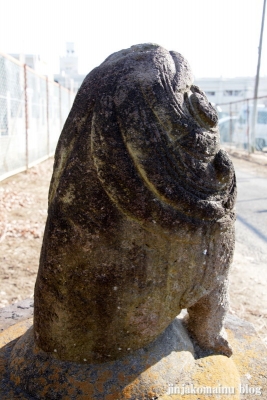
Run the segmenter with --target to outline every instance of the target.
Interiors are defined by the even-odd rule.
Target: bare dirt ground
[[[39,257],[42,241],[43,232],[47,213],[47,204],[48,190],[52,172],[53,162],[53,158],[48,160],[32,168],[26,174],[24,172],[9,178],[0,183],[0,294],[0,307],[3,307],[12,302],[18,301],[33,295],[35,279],[38,269]]]
[[[50,159],[32,168],[26,173],[21,173],[15,176],[11,177],[0,183],[0,307],[4,307],[10,303],[24,299],[33,295],[35,280],[38,269],[39,257],[42,241],[43,232],[46,218],[48,189],[53,167],[53,159]],[[231,312],[242,318],[252,322],[262,339],[267,345],[267,293],[266,289],[267,277],[267,265],[253,263],[251,259],[244,257],[241,243],[237,243],[235,255],[230,277],[230,284]],[[246,160],[233,157],[234,164],[257,172],[267,177],[267,167]]]

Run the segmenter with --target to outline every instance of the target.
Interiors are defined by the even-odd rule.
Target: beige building
[[[225,78],[219,77],[221,78],[200,78],[195,80],[195,84],[199,86],[206,94],[210,102],[221,105],[223,111],[229,112],[229,105],[224,105],[224,103],[228,103],[236,101],[254,97],[254,93],[255,77],[247,77]],[[265,76],[260,78],[258,96],[266,96],[265,102],[267,99],[267,76]],[[236,113],[240,106],[241,105],[237,103],[236,105],[232,105],[232,112]]]
[[[81,85],[86,75],[78,73],[78,57],[75,52],[74,43],[70,42],[66,42],[66,53],[64,57],[60,57],[60,74],[54,74],[54,80],[63,86],[71,90],[76,93]]]

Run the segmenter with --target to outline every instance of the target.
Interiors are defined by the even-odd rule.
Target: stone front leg
[[[223,327],[223,322],[228,309],[229,300],[228,299],[228,281],[226,278],[224,281],[219,283],[212,292],[202,298],[194,305],[187,309],[189,317],[185,322],[188,330],[196,340],[198,342],[199,346],[205,349],[210,350],[218,354],[222,354],[230,357],[232,354],[232,350],[226,338],[226,333]]]

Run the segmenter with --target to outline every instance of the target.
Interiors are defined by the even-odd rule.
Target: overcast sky
[[[151,42],[157,43],[169,50],[174,50],[183,54],[188,60],[196,77],[219,77],[252,76],[256,75],[257,59],[263,4],[263,0],[70,0],[0,0],[0,51],[7,53],[38,53],[50,64],[52,72],[59,73],[59,56],[64,55],[66,41],[74,42],[79,61],[79,73],[86,73],[99,64],[111,53],[138,43]],[[267,76],[267,26],[265,26],[262,55],[261,75]]]

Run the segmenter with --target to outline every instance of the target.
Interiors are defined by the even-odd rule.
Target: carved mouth
[[[204,93],[197,86],[191,85],[190,92],[186,92],[184,96],[185,96],[185,102],[189,112],[192,117],[196,119],[200,126],[205,127],[203,128],[210,129],[215,128],[218,122],[218,118],[217,113],[215,109],[208,100]]]

